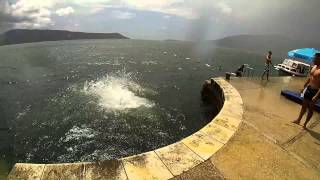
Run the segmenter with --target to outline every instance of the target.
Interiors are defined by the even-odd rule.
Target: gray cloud
[[[14,1],[14,3],[13,4],[9,4],[9,0],[0,0],[0,32],[3,32],[10,29],[15,28],[38,28],[49,27],[54,24],[51,18],[51,12],[48,8],[35,5],[37,3],[33,2],[34,4],[29,3],[33,1]]]
[[[32,21],[32,18],[25,16],[16,16],[11,14],[10,8],[9,4],[7,0],[0,0],[0,33],[8,30],[12,28],[13,28],[16,23],[20,23],[30,21]]]
[[[16,20],[7,13],[7,9],[8,3],[6,0],[0,0],[0,33],[8,29],[12,26],[10,22],[13,20],[14,21]]]
[[[195,1],[191,0],[186,0],[179,3],[171,4],[171,7],[176,8],[187,9],[191,7],[194,14],[196,14],[200,18],[191,20],[188,23],[188,27],[184,31],[186,40],[195,40],[216,39],[227,36],[239,34],[275,34],[287,36],[299,39],[303,39],[315,41],[320,41],[320,35],[319,31],[320,27],[320,16],[319,12],[320,2],[319,0],[281,0],[254,0],[256,1],[248,0],[226,0],[222,1],[218,0],[214,1],[204,0]]]
[[[236,34],[281,34],[293,37],[297,37],[300,39],[304,39],[320,41],[320,33],[319,35],[320,24],[319,20],[320,16],[319,12],[320,2],[319,0],[284,0],[280,1],[276,0],[271,0],[267,1],[261,0],[258,1],[246,0],[233,1],[229,0],[229,3],[233,10],[231,17],[218,16],[217,19],[220,19],[222,23],[216,25],[215,29],[225,35]]]

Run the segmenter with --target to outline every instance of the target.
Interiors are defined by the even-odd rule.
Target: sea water
[[[2,131],[1,151],[0,162],[0,167],[10,167],[17,162],[44,163],[91,161],[113,159],[149,151],[175,142],[195,132],[212,120],[219,110],[214,104],[205,104],[201,101],[200,92],[203,81],[211,77],[224,76],[225,71],[233,71],[240,65],[246,63],[256,66],[257,71],[263,68],[263,55],[249,54],[234,50],[218,48],[209,43],[200,45],[188,42],[170,41],[114,40],[81,40],[79,41],[69,41],[47,42],[5,46],[0,47],[0,119]]]

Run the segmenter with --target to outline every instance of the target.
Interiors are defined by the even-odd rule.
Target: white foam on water
[[[29,111],[30,113],[31,107],[31,105],[29,105],[21,112],[19,112],[16,118],[16,119],[20,119],[25,116]]]
[[[64,136],[60,138],[59,143],[65,143],[65,149],[66,149],[68,153],[60,155],[58,158],[59,161],[70,161],[70,159],[72,159],[77,156],[77,153],[81,152],[85,147],[91,144],[95,143],[95,138],[98,134],[94,129],[90,128],[85,125],[80,125],[82,126],[74,126],[66,132]]]
[[[159,63],[156,61],[142,61],[141,64],[146,65],[156,65]]]
[[[108,75],[101,79],[97,81],[86,82],[84,86],[83,90],[86,94],[93,95],[99,98],[99,105],[107,111],[122,111],[127,109],[131,109],[138,108],[142,106],[147,107],[153,107],[154,103],[145,98],[137,96],[145,91],[138,83],[134,82],[131,74],[122,72],[115,75]]]
[[[87,65],[98,65],[99,66],[104,65],[108,65],[112,64],[108,61],[106,62],[99,62],[89,63],[88,61]]]
[[[116,66],[120,66],[121,65],[119,61],[118,60],[114,60],[113,64],[111,65]]]
[[[74,126],[65,134],[65,138],[64,139],[60,139],[64,142],[68,142],[72,140],[79,140],[83,138],[90,139],[95,137],[95,135],[96,135],[94,130],[90,128],[84,126],[80,127]]]

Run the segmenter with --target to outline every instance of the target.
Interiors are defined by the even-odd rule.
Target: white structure
[[[308,64],[295,60],[289,59],[285,59],[282,63],[275,66],[276,70],[278,70],[286,74],[294,76],[308,76],[309,73],[311,69],[311,66]]]

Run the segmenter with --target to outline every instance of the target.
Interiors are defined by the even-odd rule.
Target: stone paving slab
[[[236,131],[241,122],[241,120],[228,116],[224,116],[220,115],[221,116],[216,117],[214,122],[217,124],[222,126],[232,131]]]
[[[83,177],[84,167],[84,163],[68,163],[64,164],[46,164],[44,169],[42,178],[40,179],[47,180],[55,180],[59,179],[64,180],[79,180],[85,178]]]
[[[242,119],[242,117],[244,113],[243,109],[239,109],[239,105],[230,103],[227,103],[223,108],[220,113],[221,115],[233,117],[236,119]]]
[[[146,179],[144,180],[153,179],[160,179],[158,180],[172,178],[173,176],[157,155],[155,152],[152,151],[147,153],[126,158],[123,159],[124,167],[126,172],[129,179],[130,180],[140,180]]]
[[[85,163],[85,179],[88,180],[107,180],[111,179],[118,180],[126,180],[128,179],[126,174],[124,168],[122,161],[118,160],[111,160],[109,161],[98,162],[92,163]]]
[[[200,132],[198,132],[187,138],[181,141],[185,144],[185,145],[199,156],[204,160],[206,160],[209,158],[221,148],[224,144],[205,134]]]
[[[178,175],[194,167],[204,161],[195,153],[182,143],[175,143],[175,144],[162,148],[155,150],[155,151],[162,161],[167,167],[174,176]]]
[[[224,127],[213,122],[214,123],[209,123],[207,126],[200,130],[203,133],[215,138],[215,139],[224,144],[226,144],[231,137],[233,136],[234,132]]]
[[[192,169],[188,171],[183,173],[180,175],[173,178],[171,179],[174,180],[225,180],[225,179],[222,173],[212,164],[210,160],[208,160]]]
[[[25,179],[40,180],[45,166],[44,164],[28,164],[18,163],[14,166],[13,170],[8,177],[8,179],[13,180],[23,180]]]

